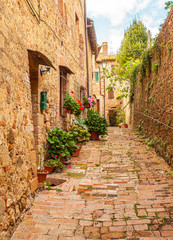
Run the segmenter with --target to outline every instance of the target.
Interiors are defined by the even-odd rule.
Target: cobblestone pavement
[[[147,240],[162,239],[173,240],[173,178],[171,178],[172,171],[168,165],[160,158],[155,153],[153,149],[143,144],[141,138],[134,134],[133,130],[127,129],[109,128],[109,135],[105,141],[91,142],[82,147],[80,157],[72,159],[72,168],[68,168],[61,174],[55,173],[50,176],[66,180],[64,183],[50,190],[45,190],[39,194],[30,210],[18,227],[11,240],[27,239],[38,240],[67,240],[112,239]]]

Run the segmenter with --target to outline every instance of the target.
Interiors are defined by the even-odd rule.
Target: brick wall
[[[173,21],[173,9],[172,9],[161,29],[160,33],[158,37],[158,43],[152,49],[153,56],[151,60],[151,65],[153,69],[149,75],[140,82],[138,79],[135,90],[134,107],[134,127],[136,128],[140,126],[142,130],[142,134],[145,134],[147,138],[149,138],[159,154],[164,157],[167,162],[173,166],[173,50],[173,27],[172,29]],[[158,71],[153,71],[158,63]]]
[[[40,147],[45,145],[48,127],[66,127],[68,119],[60,116],[60,76],[59,65],[64,66],[71,70],[74,74],[68,74],[67,83],[67,90],[73,90],[75,93],[75,98],[79,100],[80,90],[80,86],[87,87],[86,76],[86,56],[85,40],[84,17],[84,1],[67,0],[65,6],[60,3],[66,13],[62,16],[60,11],[58,1],[46,0],[41,1],[41,19],[40,23],[35,18],[26,0],[12,0],[14,1],[0,0],[0,54],[1,58],[0,67],[0,170],[0,239],[9,239],[12,229],[24,210],[30,206],[31,202],[31,194],[34,189],[33,181],[35,181],[37,174],[37,167],[36,163],[37,159],[36,153]],[[51,68],[50,72],[40,76],[40,70],[41,65],[35,62],[33,58],[29,60],[28,49],[42,53],[51,61],[56,70]],[[40,91],[47,91],[47,110],[40,110]],[[36,11],[39,9],[37,0],[31,0]],[[79,44],[79,33],[82,40],[83,38],[83,50]],[[79,20],[76,28],[75,13],[77,13]],[[45,65],[41,66],[45,71]]]

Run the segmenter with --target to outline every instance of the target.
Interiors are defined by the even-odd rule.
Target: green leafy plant
[[[125,118],[125,114],[124,110],[120,110],[117,112],[116,121],[118,125],[125,123],[126,123]]]
[[[87,129],[82,126],[81,126],[78,124],[77,123],[73,123],[73,124],[70,129],[70,131],[73,135],[74,136],[73,139],[75,142],[75,143],[79,144],[84,143],[89,141],[90,139],[91,134],[89,133]]]
[[[61,170],[64,168],[64,164],[61,162],[59,158],[54,158],[56,159],[50,159],[45,161],[44,165],[50,167],[55,167]]]
[[[77,101],[73,99],[71,95],[67,92],[66,93],[64,100],[64,108],[69,109],[71,109],[73,114],[77,116],[78,118],[83,110],[82,104],[79,99],[78,101]]]
[[[89,104],[90,106],[94,106],[96,103],[94,98],[88,98],[84,96],[83,99],[83,104]]]
[[[74,136],[73,133],[64,131],[60,128],[53,128],[55,129],[50,129],[48,133],[48,152],[51,156],[53,158],[58,158],[56,159],[64,158],[66,159],[71,157],[75,151],[76,148],[78,148],[74,140]]]
[[[64,106],[65,108],[70,109],[73,111],[76,104],[76,102],[68,92],[66,92],[64,100]]]
[[[93,110],[94,109],[89,109],[87,113],[87,118],[85,120],[85,124],[87,125],[88,129],[89,132],[94,131],[98,133],[98,135],[99,135],[103,136],[107,134],[108,128],[108,123],[106,119],[104,117],[100,116],[98,112]]]
[[[154,62],[152,64],[152,69],[155,74],[158,74],[158,70],[159,66],[158,63]]]

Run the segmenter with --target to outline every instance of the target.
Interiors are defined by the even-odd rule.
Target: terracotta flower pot
[[[74,153],[73,152],[73,157],[78,157],[81,149],[81,147],[78,149],[77,147],[76,149]]]
[[[127,124],[123,124],[119,127],[124,128],[128,128],[128,125]]]
[[[88,103],[86,104],[84,104],[84,108],[90,108],[90,104]]]
[[[66,109],[66,113],[72,114],[72,109]]]
[[[38,180],[39,184],[40,183],[46,180],[47,174],[50,173],[46,170],[41,171],[43,172],[37,172]]]
[[[89,132],[91,133],[91,135],[90,139],[93,140],[99,140],[99,137],[98,132],[93,131]]]
[[[46,169],[49,173],[53,173],[52,172],[54,169],[54,167],[52,167],[44,165],[45,171]]]

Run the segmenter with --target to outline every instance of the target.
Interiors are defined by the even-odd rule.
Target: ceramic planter
[[[90,108],[90,104],[88,103],[86,104],[84,104],[84,108]]]
[[[71,114],[72,114],[72,109],[66,109],[66,113]]]
[[[91,133],[91,135],[90,139],[93,140],[99,140],[99,137],[98,132],[94,131],[89,132]]]
[[[49,173],[53,173],[52,172],[54,169],[54,167],[52,167],[44,165],[45,170],[49,172]]]
[[[78,157],[81,149],[81,146],[80,148],[76,148],[75,152],[73,153],[73,157]]]
[[[119,126],[122,128],[128,128],[128,125],[127,124],[123,124]]]
[[[50,173],[46,170],[41,171],[43,172],[37,172],[38,180],[39,184],[40,183],[46,180],[47,174]]]

